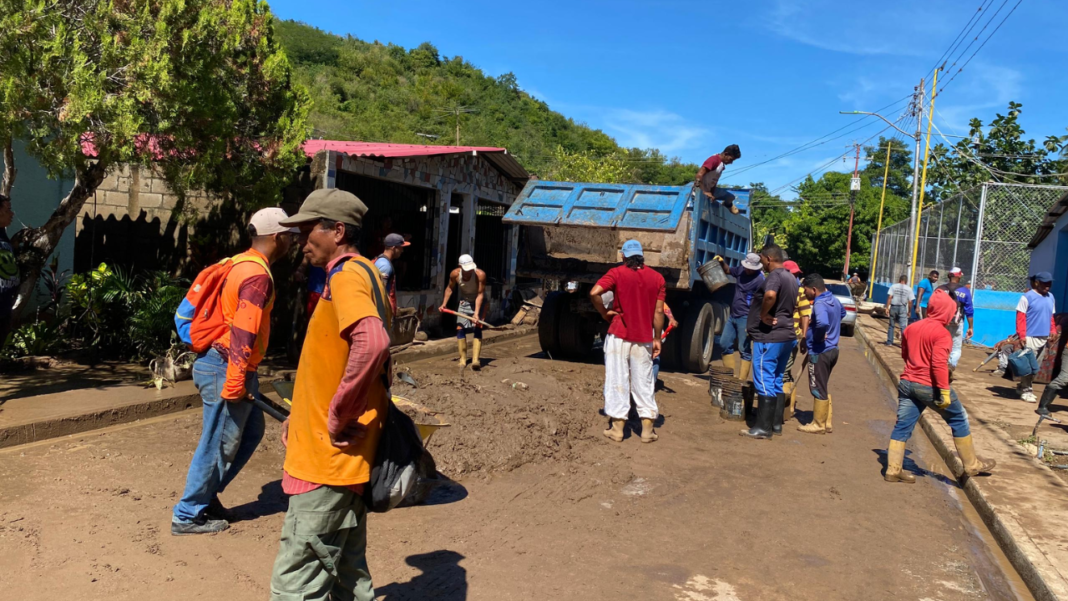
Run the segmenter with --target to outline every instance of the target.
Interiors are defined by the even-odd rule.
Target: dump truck
[[[550,292],[544,299],[538,326],[540,347],[552,357],[579,358],[593,354],[598,340],[603,340],[609,326],[594,309],[588,294],[601,275],[620,263],[620,246],[630,238],[642,242],[646,265],[663,274],[667,285],[667,301],[680,325],[665,341],[661,361],[666,367],[699,373],[706,372],[713,355],[714,341],[728,317],[734,287],[733,278],[713,292],[703,282],[699,269],[720,255],[730,267],[739,264],[750,249],[752,234],[748,212],[749,190],[733,190],[740,212],[737,216],[690,185],[676,186],[560,182],[533,180],[526,185],[505,216],[504,222],[520,226],[519,243],[514,259],[516,276],[541,280]]]

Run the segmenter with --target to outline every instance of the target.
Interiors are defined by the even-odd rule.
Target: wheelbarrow
[[[403,410],[407,409],[406,413],[416,413],[413,420],[419,432],[424,448],[434,433],[440,428],[451,426],[441,415],[418,403],[404,397],[392,396],[393,403]],[[267,413],[279,421],[284,421],[289,415],[292,403],[294,381],[279,380],[272,383],[275,390],[282,399],[282,403],[278,403],[265,397],[255,400],[256,404]]]

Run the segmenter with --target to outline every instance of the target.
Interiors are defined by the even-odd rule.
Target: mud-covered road
[[[395,393],[427,404],[454,425],[435,434],[429,446],[441,471],[459,483],[439,490],[427,505],[370,516],[368,556],[378,595],[388,600],[643,599],[680,601],[874,599],[1026,599],[965,513],[955,481],[922,469],[938,459],[917,430],[906,466],[922,475],[915,486],[884,484],[880,472],[894,414],[889,395],[853,340],[847,340],[831,384],[836,432],[823,436],[801,434],[790,421],[782,438],[756,442],[738,437],[739,424],[722,421],[710,406],[705,378],[663,373],[667,389],[657,394],[663,416],[659,442],[647,446],[631,435],[620,445],[601,438],[601,365],[551,361],[538,354],[536,336],[485,347],[488,365],[481,373],[459,373],[455,362],[442,357],[409,365],[419,388],[398,385]],[[266,441],[222,499],[244,518],[219,536],[171,537],[168,523],[201,427],[196,410],[60,440],[0,451],[0,588],[6,598],[34,601],[61,599],[242,601],[266,599],[285,506],[280,486],[282,455],[277,424],[269,424]],[[812,399],[804,392],[799,404],[806,422]]]

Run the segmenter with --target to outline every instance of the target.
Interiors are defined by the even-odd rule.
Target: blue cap
[[[1053,280],[1052,275],[1048,272],[1039,272],[1032,276],[1033,280],[1043,283],[1051,283]]]
[[[643,256],[643,250],[639,241],[632,239],[623,243],[622,248],[622,253],[625,258],[636,256]]]

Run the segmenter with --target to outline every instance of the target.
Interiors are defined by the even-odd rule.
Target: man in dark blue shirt
[[[725,273],[736,278],[734,294],[730,310],[730,317],[724,325],[720,338],[724,366],[734,369],[736,365],[735,356],[736,349],[742,357],[738,369],[739,377],[744,383],[750,379],[752,360],[752,343],[746,331],[750,305],[753,295],[765,281],[759,254],[750,252],[739,266],[728,267],[721,257],[717,257]]]
[[[799,431],[818,434],[829,432],[827,424],[831,409],[832,400],[828,388],[830,374],[837,362],[841,320],[845,317],[845,311],[842,305],[826,287],[823,278],[818,274],[809,274],[802,283],[806,297],[813,303],[809,326],[803,349],[809,353],[808,373],[811,392],[814,398],[813,421],[806,425],[797,427]]]

